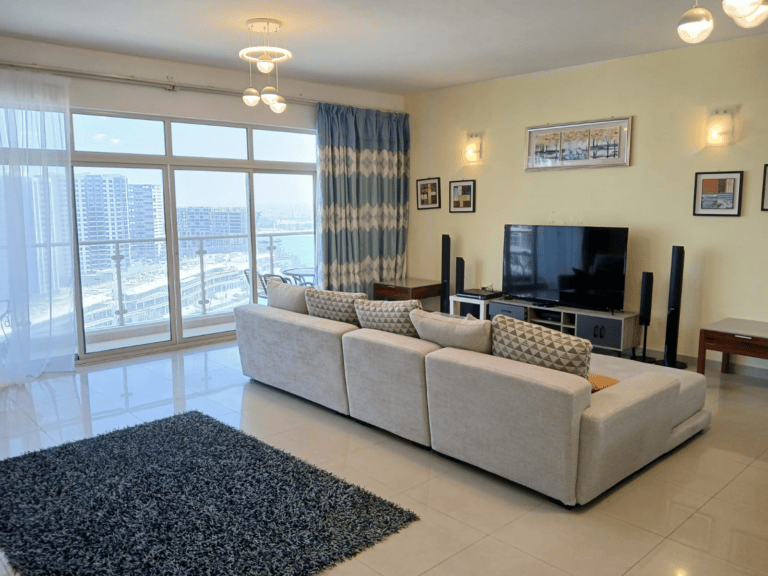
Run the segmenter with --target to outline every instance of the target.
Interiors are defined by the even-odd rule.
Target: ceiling
[[[0,34],[89,48],[238,69],[248,69],[236,54],[249,43],[245,22],[252,17],[270,16],[285,21],[278,39],[295,54],[293,60],[281,67],[281,76],[326,83],[360,87],[393,93],[408,93],[685,47],[675,32],[680,15],[692,6],[693,0],[435,0],[286,0],[280,1],[196,0],[18,0],[6,3],[0,23]],[[707,43],[768,33],[768,22],[753,30],[741,30],[722,10],[720,0],[700,0],[700,5],[712,11],[716,26]]]

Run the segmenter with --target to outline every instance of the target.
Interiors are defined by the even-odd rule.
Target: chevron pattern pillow
[[[367,294],[363,293],[351,293],[323,290],[319,290],[310,287],[306,289],[305,297],[309,315],[349,323],[360,326],[354,304],[355,300],[367,300]]]
[[[538,325],[497,314],[492,321],[493,355],[574,374],[588,379],[592,345],[590,341]]]
[[[417,331],[408,314],[413,310],[421,310],[422,306],[420,300],[390,301],[377,301],[357,300],[354,304],[361,327],[380,330],[391,333],[414,337],[418,336]]]

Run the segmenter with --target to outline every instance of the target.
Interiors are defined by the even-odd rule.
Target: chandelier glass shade
[[[679,22],[678,27],[678,34],[683,41],[693,44],[701,42],[707,38],[712,32],[714,25],[714,20],[709,10],[696,6],[684,13]]]
[[[243,93],[242,97],[245,104],[249,106],[255,106],[259,103],[260,99],[260,93],[255,89],[249,86]]]
[[[761,0],[723,0],[723,9],[727,15],[733,18],[744,18],[752,14],[757,11],[761,4]]]
[[[284,97],[277,95],[275,102],[270,105],[271,110],[276,113],[280,114],[285,110],[287,106]]]
[[[261,96],[261,100],[266,104],[271,106],[273,104],[277,101],[278,97],[277,91],[274,87],[267,85],[262,91]]]
[[[755,28],[768,20],[768,0],[722,0],[722,8],[728,16],[732,17],[737,25],[743,28]],[[695,6],[683,14],[678,25],[678,34],[685,42],[693,44],[701,42],[711,34],[714,26],[714,20],[711,13],[707,10],[698,6],[698,0],[696,0]]]
[[[273,58],[267,54],[262,54],[257,60],[257,68],[260,72],[268,74],[274,69],[275,65]]]
[[[753,28],[758,26],[768,20],[768,0],[763,0],[761,4],[757,9],[757,10],[748,16],[740,18],[733,18],[737,25],[743,28]]]

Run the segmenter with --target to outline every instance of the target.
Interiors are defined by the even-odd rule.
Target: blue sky
[[[73,114],[73,125],[76,151],[121,154],[165,155],[164,121],[77,114]],[[177,206],[204,206],[245,207],[247,202],[247,174],[218,171],[174,170]],[[174,155],[191,157],[247,159],[247,133],[245,128],[171,122],[171,135]],[[255,199],[256,208],[281,207],[299,204],[311,206],[313,199],[313,177],[308,175],[259,173],[254,175]],[[254,156],[260,160],[316,162],[315,135],[254,129]],[[130,183],[163,185],[162,169],[76,167],[75,174],[124,174]]]

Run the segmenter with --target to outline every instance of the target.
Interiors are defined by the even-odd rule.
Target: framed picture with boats
[[[538,171],[556,169],[574,169],[629,165],[631,138],[631,117],[615,119],[533,127],[526,129],[526,148],[525,171]]]

